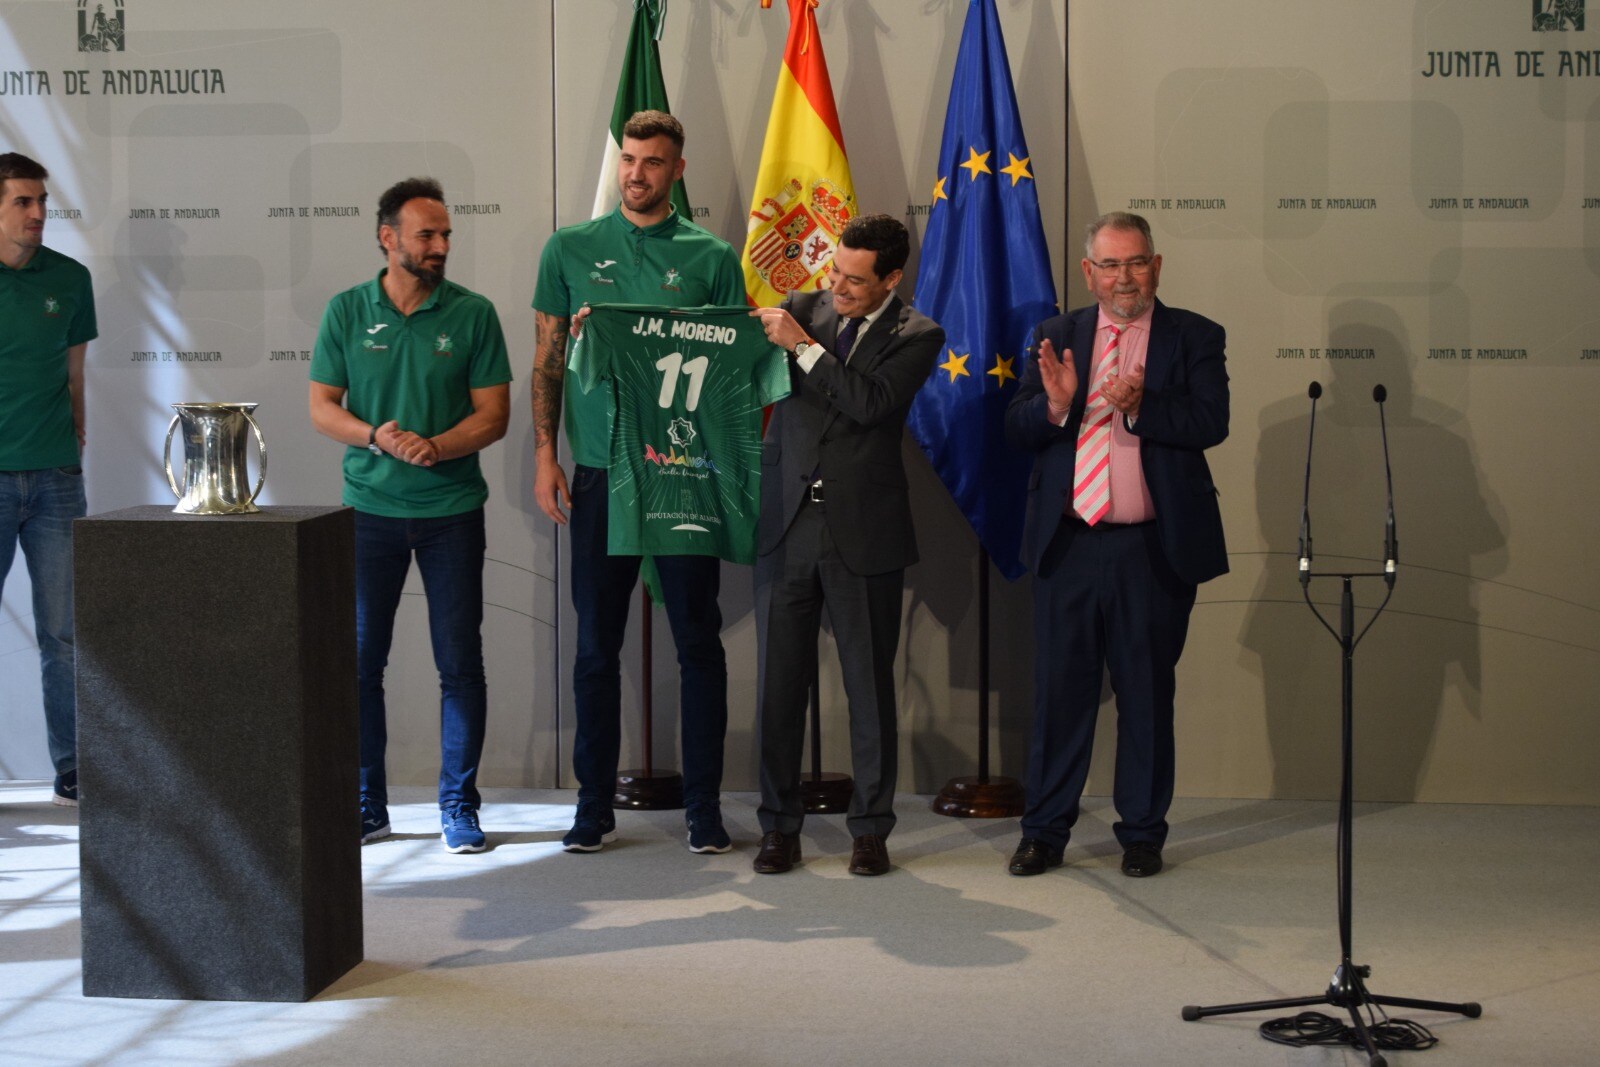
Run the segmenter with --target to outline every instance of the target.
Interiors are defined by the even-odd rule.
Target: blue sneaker
[[[52,801],[54,805],[77,807],[79,802],[79,797],[77,781],[77,770],[73,769],[56,776],[54,780]]]
[[[455,853],[476,853],[486,850],[486,837],[479,825],[477,809],[465,806],[457,806],[441,810],[442,839],[448,852]]]
[[[364,844],[381,839],[390,835],[391,829],[388,813],[384,804],[368,797],[363,796],[360,801],[361,823],[361,832],[360,843]]]
[[[691,805],[686,812],[686,821],[688,829],[688,846],[690,851],[696,853],[725,853],[731,851],[732,843],[722,823],[719,803],[714,800]]]
[[[584,800],[579,803],[573,827],[563,838],[563,849],[570,852],[599,852],[605,843],[615,840],[617,835],[615,818],[612,809],[600,800]]]

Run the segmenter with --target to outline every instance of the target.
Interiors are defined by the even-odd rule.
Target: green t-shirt
[[[744,277],[737,257],[730,245],[675,213],[649,228],[636,227],[623,216],[620,206],[608,215],[557,230],[546,243],[541,256],[533,308],[548,315],[570,318],[584,305],[603,302],[683,307],[745,303]],[[608,385],[589,393],[570,388],[564,390],[564,428],[576,463],[601,469],[608,465],[613,398]]]
[[[617,413],[609,449],[608,550],[612,555],[715,555],[734,563],[754,563],[760,491],[762,408],[790,394],[790,379],[785,352],[767,340],[761,323],[745,306],[677,309],[657,306],[597,304],[569,355],[569,368],[586,394],[608,379],[613,386]]]
[[[487,298],[444,280],[410,316],[402,315],[382,291],[382,271],[377,277],[334,296],[324,312],[309,372],[311,381],[346,389],[345,405],[354,415],[376,426],[395,419],[400,428],[429,438],[452,427],[474,412],[469,391],[507,383],[513,379],[498,313]],[[480,508],[489,495],[476,453],[421,468],[387,455],[375,455],[363,446],[351,446],[344,455],[344,503],[366,513],[398,518],[436,518]]]
[[[90,273],[77,261],[41,245],[21,269],[15,270],[0,264],[0,427],[0,471],[24,471],[77,465],[80,461],[69,388],[67,350],[98,336]]]

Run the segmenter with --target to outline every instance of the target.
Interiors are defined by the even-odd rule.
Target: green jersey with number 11
[[[761,322],[744,307],[673,308],[643,305],[595,304],[569,357],[569,368],[586,394],[604,379],[611,379],[616,403],[610,440],[608,552],[613,555],[714,555],[735,563],[753,563],[759,514],[762,408],[790,394],[787,354],[767,340]]]

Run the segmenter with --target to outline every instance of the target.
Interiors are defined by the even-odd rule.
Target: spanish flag
[[[748,299],[755,306],[775,306],[790,292],[826,288],[826,271],[846,222],[859,213],[814,10],[820,0],[788,0],[791,21],[754,188],[743,259]],[[762,0],[762,8],[770,7],[772,0]]]

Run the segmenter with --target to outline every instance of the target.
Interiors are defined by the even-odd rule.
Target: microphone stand
[[[1204,1007],[1184,1006],[1180,1016],[1187,1021],[1196,1021],[1209,1016],[1320,1005],[1346,1009],[1370,1067],[1385,1067],[1387,1061],[1378,1049],[1362,1009],[1371,1017],[1373,1006],[1394,1006],[1454,1013],[1477,1019],[1483,1010],[1478,1002],[1456,1003],[1372,994],[1364,985],[1371,966],[1354,964],[1352,954],[1353,651],[1388,604],[1394,588],[1397,558],[1390,479],[1385,537],[1385,568],[1376,572],[1315,572],[1310,569],[1309,512],[1303,509],[1300,578],[1305,601],[1319,622],[1338,642],[1341,650],[1342,762],[1337,837],[1338,910],[1341,957],[1326,991],[1318,995]],[[1382,578],[1388,587],[1383,600],[1358,635],[1354,628],[1353,581],[1358,578]],[[1341,581],[1339,628],[1336,632],[1309,597],[1310,580],[1335,578]],[[1380,385],[1373,391],[1383,420],[1384,387]],[[1315,401],[1322,389],[1312,382],[1312,425],[1314,433]],[[1383,428],[1386,480],[1389,470],[1385,424]],[[1309,494],[1310,441],[1308,436],[1307,499]],[[1262,1028],[1263,1035],[1278,1041],[1266,1024]]]

